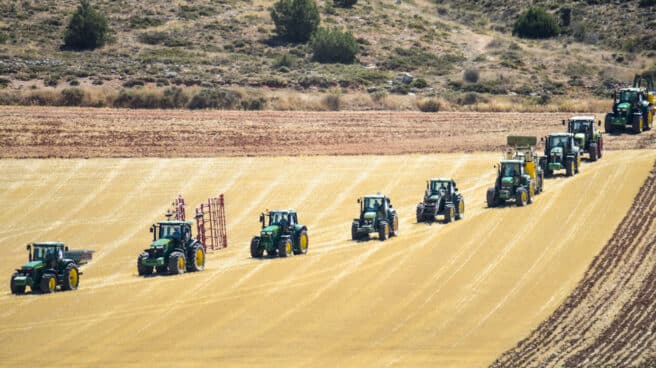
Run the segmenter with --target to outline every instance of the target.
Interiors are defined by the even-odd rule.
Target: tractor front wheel
[[[154,267],[150,266],[143,265],[142,260],[145,257],[142,255],[140,255],[137,260],[138,274],[140,276],[147,275],[151,275],[153,272],[153,268]]]
[[[77,267],[74,263],[70,263],[66,268],[64,272],[64,275],[62,287],[63,290],[77,290],[79,283],[79,271]]]
[[[593,161],[597,161],[598,155],[598,147],[596,143],[591,143],[589,149],[589,151],[590,161],[595,162]]]
[[[565,161],[566,171],[566,176],[570,177],[573,176],[574,172],[574,160],[572,159],[568,159]]]
[[[186,260],[185,256],[182,252],[176,251],[177,252],[172,252],[169,258],[168,264],[168,268],[169,274],[175,275],[176,274],[181,274],[185,272],[186,268]]]
[[[14,278],[19,274],[15,273],[14,273],[11,278],[10,281],[10,289],[12,294],[23,294],[25,291],[25,286],[23,285],[15,285]]]
[[[379,224],[378,228],[379,238],[381,241],[385,241],[389,236],[389,226],[387,222],[382,220]]]
[[[358,225],[355,221],[354,223],[353,221],[351,230],[352,240],[354,240],[354,241],[359,239],[358,232]]]
[[[297,246],[294,250],[294,254],[307,254],[309,245],[309,238],[306,230],[301,230],[298,234],[296,238],[296,242]]]
[[[287,238],[284,238],[279,241],[278,246],[278,256],[281,257],[289,257],[293,255],[293,250],[292,252],[293,247],[291,239]]]
[[[527,205],[528,199],[528,193],[526,189],[522,187],[517,189],[516,194],[516,198],[517,206],[518,206],[522,207]]]
[[[464,217],[465,209],[465,203],[464,198],[460,198],[460,199],[458,202],[458,207],[456,213],[456,220],[459,220],[463,218]]]
[[[56,285],[56,279],[54,275],[50,274],[47,274],[43,275],[40,281],[40,288],[41,292],[46,293],[52,293],[55,291]]]
[[[261,258],[263,255],[264,250],[260,246],[260,238],[256,236],[252,238],[250,247],[251,253],[252,258]]]
[[[487,202],[488,207],[491,208],[495,207],[497,205],[496,192],[495,188],[489,188],[488,187],[486,196]]]
[[[395,214],[392,219],[390,233],[391,236],[397,236],[398,234],[398,226],[399,228],[398,216]]]
[[[424,211],[423,206],[419,205],[418,204],[416,211],[416,221],[417,223],[421,223],[424,221],[424,217],[423,213]]]
[[[613,113],[607,113],[605,117],[605,122],[604,126],[606,134],[607,133],[612,133],[614,127],[612,123],[613,117]]]
[[[444,221],[445,223],[449,223],[454,220],[455,216],[455,208],[453,204],[446,204],[444,210]]]
[[[198,244],[192,249],[191,259],[187,271],[196,272],[204,270],[205,262],[205,257],[206,255],[204,247],[200,244],[196,243]]]
[[[642,116],[641,114],[634,114],[632,118],[632,129],[633,133],[637,134],[641,132],[642,130],[643,121]]]

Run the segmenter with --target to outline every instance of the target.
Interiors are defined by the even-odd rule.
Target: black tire
[[[445,205],[444,212],[444,222],[448,224],[449,223],[454,220],[455,216],[455,206],[451,203]]]
[[[489,208],[493,208],[493,207],[497,206],[496,192],[495,188],[488,188],[486,194],[487,204]]]
[[[169,256],[168,267],[169,274],[173,275],[185,273],[186,269],[186,258],[183,252],[175,251]]]
[[[303,229],[298,233],[296,237],[295,242],[297,246],[293,248],[293,252],[295,255],[302,254],[307,254],[309,246],[309,237],[306,230]],[[302,243],[305,242],[305,244]]]
[[[358,232],[358,223],[354,222],[353,221],[351,230],[352,240],[354,240],[354,241],[359,239]]]
[[[591,143],[589,149],[589,155],[590,161],[594,162],[597,161],[598,157],[597,158],[598,151],[598,147],[596,143]]]
[[[516,200],[517,206],[522,207],[527,205],[528,195],[528,193],[526,189],[522,187],[521,187],[517,189],[516,194]]]
[[[64,272],[64,276],[62,282],[62,290],[76,290],[79,285],[79,268],[73,263],[69,263]]]
[[[544,180],[544,173],[542,172],[540,172],[537,177],[539,187],[537,188],[536,195],[539,194],[541,194],[543,190]]]
[[[192,249],[189,259],[189,263],[187,265],[187,271],[192,272],[196,272],[203,271],[205,266],[205,259],[206,253],[204,248],[201,244],[197,243]]]
[[[535,183],[532,181],[529,182],[529,187],[527,191],[527,197],[528,195],[527,204],[531,204],[533,202],[533,198],[535,193]],[[531,189],[532,188],[534,189]]]
[[[56,285],[56,279],[55,275],[49,273],[43,275],[40,281],[40,291],[43,293],[52,293],[55,291]]]
[[[612,133],[614,129],[614,127],[612,123],[613,114],[611,113],[607,113],[605,117],[605,122],[604,127],[606,132],[608,133]]]
[[[598,156],[597,154],[598,159],[603,157],[603,136],[600,136],[598,142]]]
[[[421,223],[424,222],[424,218],[423,214],[424,208],[422,204],[419,204],[416,209],[416,221],[417,223]]]
[[[254,258],[261,258],[263,255],[264,249],[260,248],[260,237],[256,236],[252,238],[250,247],[251,253],[251,257]]]
[[[390,237],[394,237],[398,235],[398,226],[399,228],[398,220],[398,216],[395,214],[393,214],[390,227]]]
[[[147,257],[147,254],[145,257],[142,253],[142,255],[138,256],[137,261],[138,274],[139,276],[150,275],[153,273],[153,267],[149,266],[146,266],[141,263],[142,259]]]
[[[577,155],[574,159],[574,163],[575,167],[574,169],[574,173],[577,174],[580,172],[580,156]]]
[[[549,169],[546,169],[545,172],[545,177],[553,177],[553,170]]]
[[[642,115],[640,114],[634,114],[632,117],[632,123],[631,121],[632,128],[632,132],[636,134],[640,133],[643,130],[641,129]]]
[[[459,220],[463,218],[465,213],[465,202],[464,198],[461,197],[458,202],[458,205],[456,209],[456,220]]]
[[[379,240],[383,241],[387,240],[387,239],[389,235],[389,226],[387,222],[385,221],[380,221],[378,227]]]
[[[569,177],[573,176],[574,172],[574,160],[570,158],[565,159],[566,176]]]
[[[12,294],[16,294],[16,295],[25,293],[25,286],[23,285],[15,285],[14,282],[14,278],[19,274],[15,273],[14,273],[11,278],[10,281],[10,289]]]
[[[293,255],[293,245],[291,239],[287,238],[283,238],[279,240],[278,245],[278,256],[281,257],[289,257]]]

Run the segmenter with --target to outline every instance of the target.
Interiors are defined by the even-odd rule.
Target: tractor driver
[[[280,223],[279,221],[280,226],[284,228],[288,226],[288,215],[286,214],[282,214],[281,216]]]

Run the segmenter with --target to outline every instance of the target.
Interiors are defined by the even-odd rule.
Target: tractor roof
[[[57,247],[64,246],[64,243],[62,242],[37,242],[33,243],[34,246],[45,247]]]
[[[297,211],[294,209],[281,209],[279,210],[271,210],[267,211],[270,213],[274,212],[279,213],[294,213]]]
[[[644,88],[630,87],[626,87],[628,88],[623,88],[619,91],[627,91],[640,92],[644,91]]]
[[[576,116],[570,117],[569,121],[577,121],[581,120],[588,121],[593,121],[595,120],[595,116],[593,115],[582,115],[580,116]]]
[[[563,137],[565,137],[563,136],[570,137],[574,135],[571,133],[552,133],[548,135],[550,136]]]
[[[163,225],[183,225],[181,224],[193,225],[193,222],[191,221],[184,221],[170,220],[168,221],[162,221],[158,222],[158,224]]]
[[[378,193],[376,194],[366,195],[363,197],[368,198],[385,198],[385,195]]]
[[[432,182],[436,181],[445,182],[450,182],[453,180],[449,178],[431,178],[430,181]]]
[[[507,164],[505,163],[514,164],[524,164],[524,161],[522,160],[501,160],[501,164]]]

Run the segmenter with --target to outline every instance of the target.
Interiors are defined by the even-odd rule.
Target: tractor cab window
[[[506,177],[513,177],[518,176],[521,174],[521,170],[519,164],[515,163],[505,163],[502,168],[503,176]]]
[[[36,260],[40,260],[44,258],[45,254],[45,249],[38,247],[35,246],[34,249],[33,259]]]
[[[380,207],[382,203],[382,199],[380,198],[365,198],[365,200],[364,207],[366,211],[377,211]]]
[[[592,122],[588,121],[572,121],[571,124],[571,128],[572,132],[577,133],[587,133],[590,129],[592,125]]]
[[[290,226],[294,226],[297,222],[297,217],[295,213],[290,213],[289,216],[289,224]]]
[[[625,90],[620,92],[620,102],[633,102],[636,98],[636,93],[635,91]]]
[[[289,214],[284,212],[271,212],[269,216],[269,225],[276,225],[285,226],[289,225]]]
[[[182,237],[182,226],[180,225],[161,225],[160,228],[160,238],[170,238],[181,239]]]
[[[438,180],[436,181],[432,181],[431,184],[431,191],[435,193],[442,191],[447,192],[449,187],[449,181]]]
[[[565,136],[551,136],[549,140],[549,146],[553,148],[554,147],[560,147],[564,148],[567,147],[568,143],[569,137]]]

